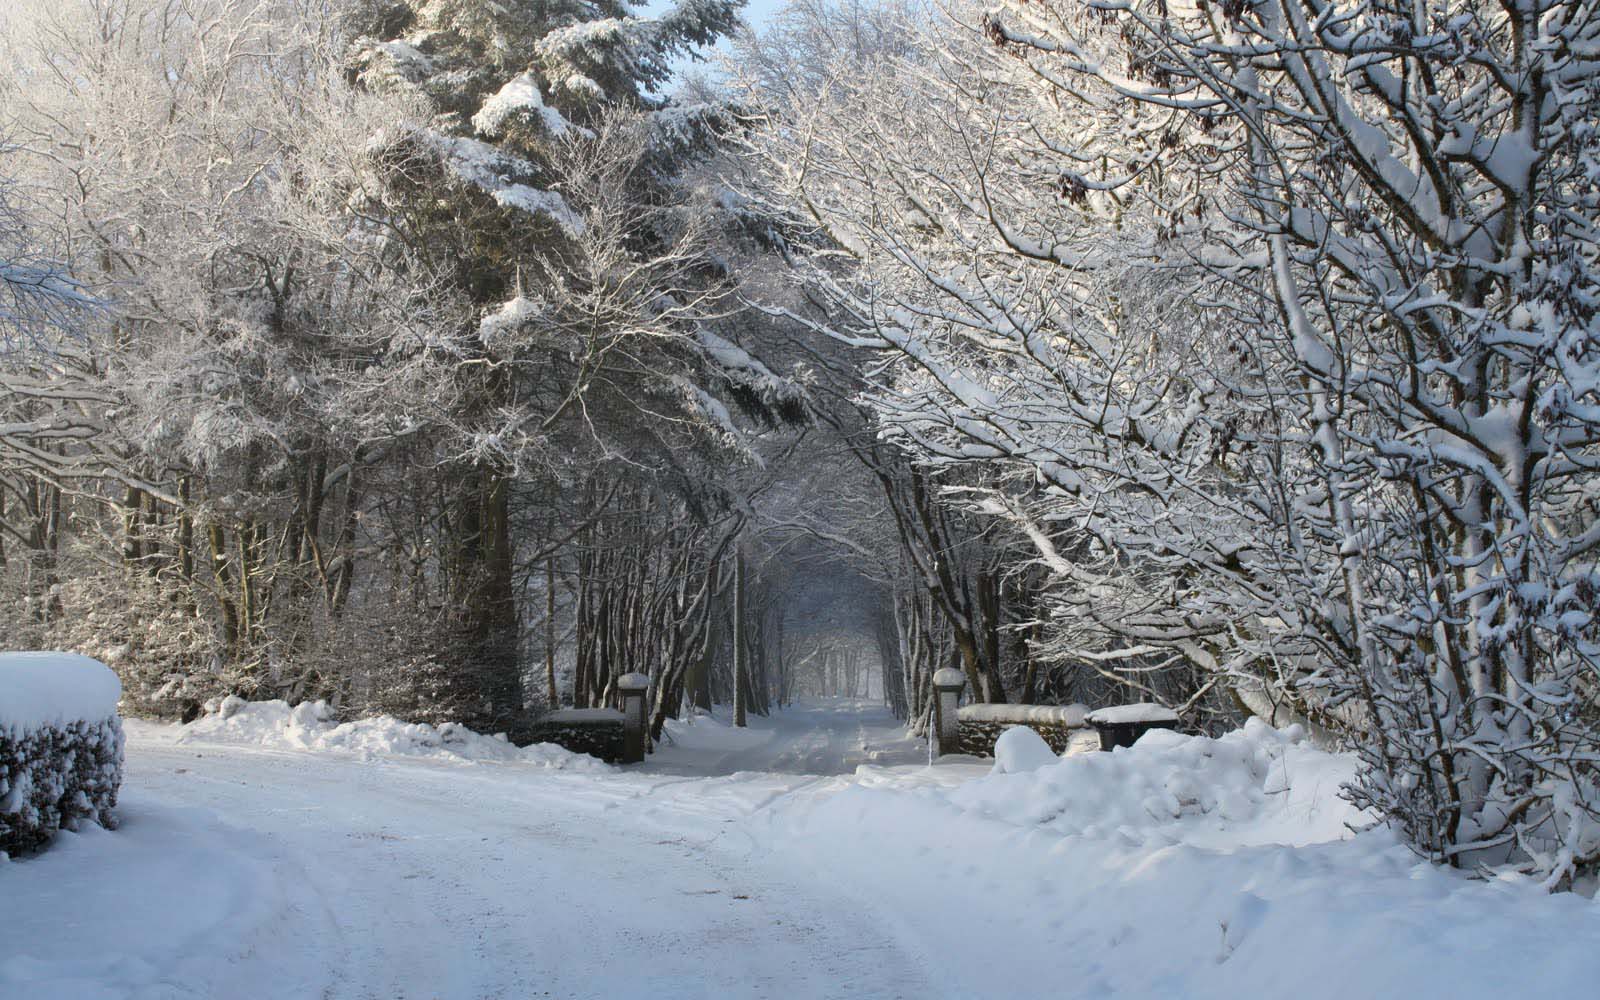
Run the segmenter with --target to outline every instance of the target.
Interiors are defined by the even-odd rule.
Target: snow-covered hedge
[[[73,830],[86,819],[110,828],[115,825],[114,810],[121,782],[124,737],[117,708],[122,686],[110,668],[86,656],[64,653],[0,653],[0,853],[12,854],[42,847],[62,826]]]

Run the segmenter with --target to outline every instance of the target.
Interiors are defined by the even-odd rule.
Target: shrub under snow
[[[0,653],[0,855],[38,849],[62,827],[74,829],[85,819],[110,827],[115,825],[113,812],[121,782],[123,735],[117,705],[122,687],[111,669],[91,658],[71,653]]]

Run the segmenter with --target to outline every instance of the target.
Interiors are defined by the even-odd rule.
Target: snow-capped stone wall
[[[975,704],[961,707],[958,711],[957,752],[977,757],[994,757],[997,739],[1007,730],[1015,726],[1024,726],[1036,732],[1055,753],[1060,754],[1068,750],[1073,734],[1085,729],[1087,708],[1081,705],[1049,706],[1002,704]]]
[[[552,743],[574,753],[587,754],[609,763],[616,763],[624,760],[626,719],[622,712],[613,709],[597,708],[593,709],[566,709],[548,713],[533,726],[531,734],[533,741],[541,743]]]
[[[82,655],[63,653],[0,653],[0,854],[15,854],[40,848],[61,828],[75,829],[87,819],[109,828],[116,826],[114,812],[122,776],[123,734],[117,707],[121,689],[116,675],[105,665]]]

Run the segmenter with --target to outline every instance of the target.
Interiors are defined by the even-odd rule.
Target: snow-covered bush
[[[64,653],[0,653],[0,855],[28,851],[45,844],[59,828],[75,829],[85,819],[109,828],[115,825],[114,812],[122,775],[123,737],[117,706],[121,688],[115,673],[89,657]]]

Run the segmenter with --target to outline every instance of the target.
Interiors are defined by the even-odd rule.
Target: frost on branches
[[[798,409],[797,394],[741,348],[752,341],[733,324],[718,220],[695,179],[731,121],[714,100],[679,107],[657,93],[675,61],[732,26],[736,2],[688,0],[652,17],[631,17],[629,4],[516,0],[193,0],[174,17],[166,0],[14,0],[0,15],[0,102],[18,147],[0,158],[30,227],[0,211],[0,298],[6,338],[22,317],[35,334],[0,360],[0,630],[26,646],[81,649],[107,660],[124,680],[129,710],[183,716],[220,695],[328,701],[339,708],[510,730],[546,702],[602,703],[612,675],[647,666],[667,678],[698,658],[733,506],[760,427]],[[629,602],[595,595],[650,587],[658,616],[641,629]],[[598,655],[594,637],[627,632],[629,650]],[[631,576],[591,553],[628,550]]]
[[[1429,858],[1471,868],[1514,865],[1560,885],[1600,861],[1600,646],[1596,461],[1600,456],[1600,345],[1595,314],[1600,21],[1576,4],[1019,1],[986,11],[960,6],[924,30],[931,43],[870,73],[826,73],[759,142],[773,189],[827,238],[806,279],[828,306],[795,319],[893,358],[869,395],[891,431],[933,463],[1009,470],[966,501],[1023,526],[1056,576],[1057,651],[1143,664],[1154,651],[1173,650],[1224,679],[1255,712],[1291,711],[1349,738],[1367,764],[1350,794],[1394,823]]]

